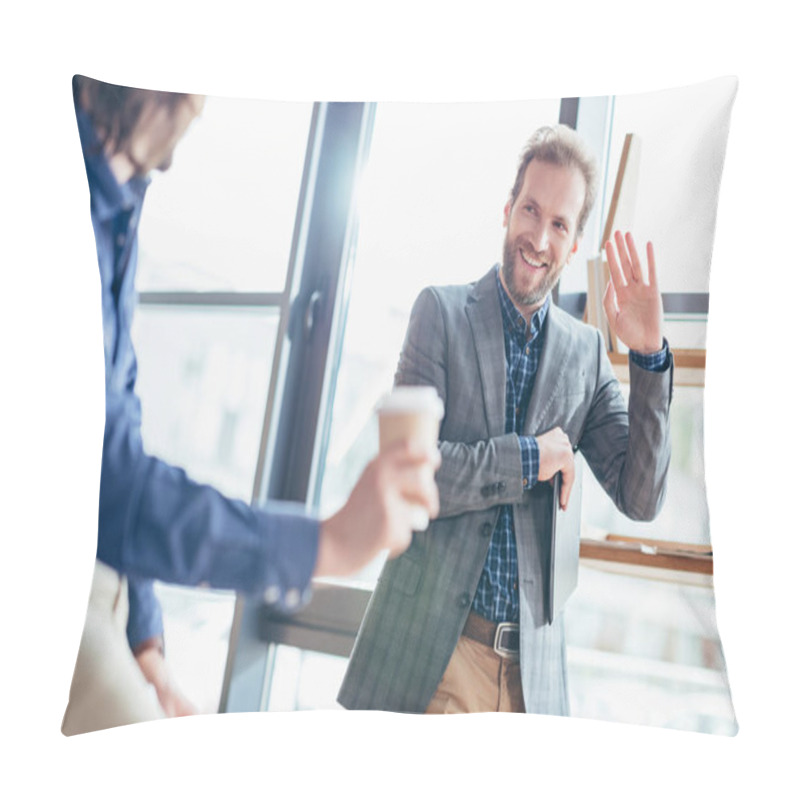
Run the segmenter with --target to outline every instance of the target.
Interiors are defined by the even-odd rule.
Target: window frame
[[[283,293],[243,293],[231,298],[222,293],[189,294],[181,302],[225,302],[279,305],[281,316],[253,492],[253,501],[257,506],[275,498],[306,503],[319,492],[333,408],[332,398],[341,355],[357,226],[355,195],[358,175],[368,155],[376,105],[353,103],[320,103],[314,107],[286,286]],[[237,597],[219,712],[266,710],[271,677],[279,644],[347,658],[352,650],[372,589],[315,579],[312,600],[290,618],[253,599]],[[606,541],[581,539],[581,565],[621,571],[655,579],[710,585],[714,562],[710,547],[699,549],[668,541],[635,540],[610,534]],[[607,176],[613,97],[562,99],[559,121],[577,128],[601,155],[601,175]],[[692,385],[704,382],[705,351],[674,351],[676,377]],[[664,306],[667,313],[706,313],[709,294],[664,294]],[[553,301],[582,318],[587,293],[557,294]],[[591,247],[600,247],[602,195],[585,229]],[[620,380],[627,380],[627,355],[608,354]],[[143,293],[144,303],[174,302],[177,293]]]
[[[281,297],[281,315],[253,491],[253,504],[259,506],[273,500],[296,501],[307,505],[329,429],[332,404],[330,399],[338,363],[347,310],[347,284],[352,265],[357,222],[355,197],[359,178],[368,152],[375,107],[367,103],[316,103],[313,112],[285,290]],[[259,637],[259,620],[264,611],[262,601],[238,595],[235,606],[219,712],[250,711],[263,708],[275,651]]]

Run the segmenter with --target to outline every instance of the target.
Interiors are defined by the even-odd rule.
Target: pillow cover
[[[579,586],[563,610],[570,715],[732,735],[737,729],[716,622],[703,458],[703,394],[708,287],[718,192],[736,80],[725,78],[693,86],[639,95],[493,103],[286,103],[209,97],[195,108],[193,99],[157,92],[164,119],[139,141],[135,102],[122,114],[126,88],[102,84],[89,101],[80,92],[93,81],[76,80],[76,107],[89,180],[103,287],[107,395],[98,563],[63,731],[69,734],[189,712],[335,708],[351,650],[386,556],[361,569],[356,583],[324,582],[293,597],[294,585],[307,583],[314,552],[281,553],[298,573],[285,591],[255,591],[250,560],[230,565],[224,549],[194,551],[191,564],[174,555],[180,535],[200,541],[218,518],[247,518],[249,505],[271,508],[273,500],[300,500],[324,518],[343,504],[378,445],[373,408],[390,387],[416,298],[426,286],[475,282],[503,257],[504,215],[520,152],[535,129],[560,122],[577,130],[598,164],[597,201],[552,298],[553,305],[601,330],[625,397],[632,391],[626,342],[608,330],[601,305],[609,270],[602,246],[615,229],[631,230],[644,263],[646,241],[653,242],[666,337],[674,362],[670,416],[671,460],[663,506],[653,522],[634,522],[618,510],[589,469],[584,469]],[[417,538],[401,564],[416,560],[435,530]],[[141,557],[136,550],[164,529],[167,543]],[[314,525],[304,516],[281,509],[285,526]],[[107,134],[125,158],[104,157],[102,135]]]

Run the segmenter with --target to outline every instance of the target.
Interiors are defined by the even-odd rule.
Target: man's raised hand
[[[604,244],[611,278],[602,301],[612,333],[630,349],[645,354],[657,352],[663,347],[663,305],[656,278],[654,249],[651,242],[647,242],[647,255],[648,269],[646,283],[632,235],[628,232],[624,237],[618,230],[615,235],[616,248],[611,241]]]

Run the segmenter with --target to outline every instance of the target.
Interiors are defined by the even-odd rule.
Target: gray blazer
[[[396,384],[435,386],[446,406],[440,432],[441,467],[436,475],[441,507],[439,518],[415,538],[407,552],[385,564],[358,634],[338,700],[345,708],[424,712],[445,671],[471,607],[501,504],[512,504],[519,565],[520,609],[520,662],[525,703],[528,713],[569,714],[563,614],[548,625],[545,600],[549,560],[552,490],[548,483],[523,491],[519,436],[505,433],[505,355],[501,313],[494,268],[477,283],[424,289],[414,305],[396,376]],[[523,433],[536,436],[559,425],[580,450],[596,477],[620,510],[634,519],[653,519],[663,500],[669,456],[668,413],[672,390],[672,364],[661,374],[630,366],[630,407],[626,406],[599,332],[551,305],[544,327],[545,339]]]

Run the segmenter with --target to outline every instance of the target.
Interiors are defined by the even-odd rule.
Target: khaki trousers
[[[102,562],[96,561],[86,619],[78,654],[68,704],[62,724],[62,733],[67,736],[136,722],[147,721],[164,717],[153,686],[146,681],[130,649],[126,635],[128,608],[126,579]]]
[[[495,711],[525,713],[522,690],[519,661],[500,657],[492,648],[461,635],[443,677],[425,713],[432,714],[465,713]]]

